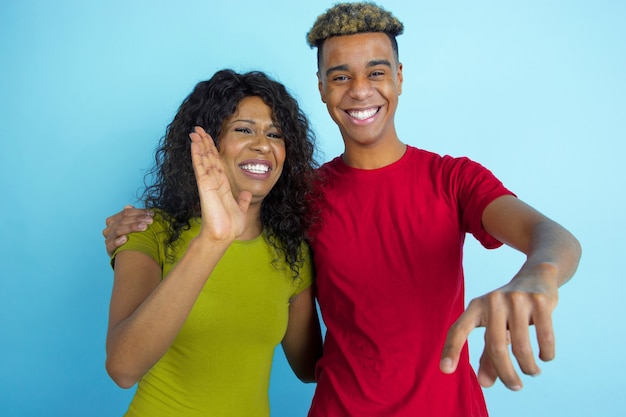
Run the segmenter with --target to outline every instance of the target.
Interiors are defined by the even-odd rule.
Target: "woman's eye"
[[[284,138],[282,134],[277,132],[275,133],[268,133],[268,137],[275,139],[282,139]]]
[[[249,128],[239,127],[241,128],[237,128],[233,129],[237,132],[244,133],[251,133],[251,130]]]

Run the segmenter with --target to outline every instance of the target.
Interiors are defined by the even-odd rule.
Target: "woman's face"
[[[282,131],[273,123],[271,110],[260,97],[252,96],[241,100],[234,114],[225,121],[218,143],[220,156],[235,199],[243,189],[252,192],[252,204],[258,204],[267,196],[281,175],[286,155],[285,143]]]

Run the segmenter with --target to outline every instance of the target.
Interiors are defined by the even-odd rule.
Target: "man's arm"
[[[458,363],[460,352],[470,333],[475,327],[485,327],[485,346],[480,361],[478,380],[483,387],[490,387],[498,377],[509,389],[518,390],[522,388],[522,382],[515,370],[508,349],[509,343],[522,372],[529,375],[536,375],[541,372],[535,361],[530,343],[529,326],[534,324],[540,352],[538,357],[545,362],[555,357],[555,340],[552,325],[552,313],[558,302],[558,288],[570,279],[576,270],[581,254],[581,246],[574,236],[564,228],[513,196],[504,196],[495,200],[486,207],[482,220],[486,231],[502,242],[526,254],[527,258],[520,270],[508,284],[471,301],[466,310],[450,328],[442,353],[441,370],[446,373],[454,372]]]

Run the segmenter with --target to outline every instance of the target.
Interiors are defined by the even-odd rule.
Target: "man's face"
[[[333,37],[326,40],[323,45],[318,75],[318,85],[322,100],[326,104],[330,115],[340,128],[346,147],[357,146],[367,146],[385,143],[391,140],[397,140],[394,123],[394,117],[402,85],[402,65],[396,62],[390,39],[383,33],[363,33],[359,34]]]

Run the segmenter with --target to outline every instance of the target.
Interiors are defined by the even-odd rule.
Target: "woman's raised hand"
[[[192,163],[197,182],[201,206],[202,218],[202,228],[199,237],[205,236],[210,239],[217,240],[233,240],[243,233],[245,227],[246,215],[252,196],[249,191],[242,191],[236,199],[232,194],[230,183],[225,173],[221,158],[210,135],[205,132],[202,127],[195,127],[194,132],[190,133]]]

